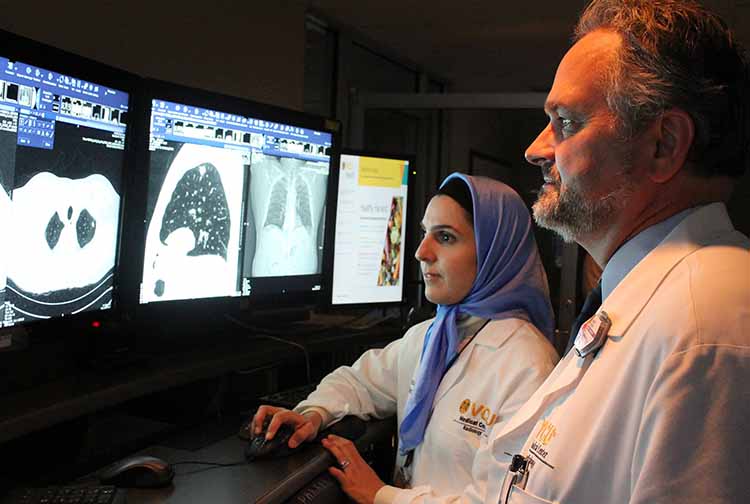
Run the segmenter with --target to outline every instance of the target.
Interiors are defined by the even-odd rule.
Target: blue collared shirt
[[[606,264],[602,274],[602,302],[611,293],[622,280],[644,257],[661,243],[667,236],[682,220],[700,207],[694,207],[682,211],[642,231],[621,246]]]

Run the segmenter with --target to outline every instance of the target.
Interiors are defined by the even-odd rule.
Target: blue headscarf
[[[437,305],[437,313],[425,336],[421,359],[412,391],[406,402],[404,416],[399,429],[399,446],[402,453],[410,451],[422,442],[431,413],[436,391],[449,364],[457,354],[460,339],[456,323],[458,314],[466,314],[488,319],[522,318],[535,325],[548,339],[553,340],[554,318],[550,301],[547,281],[533,235],[532,223],[526,205],[515,191],[499,181],[454,172],[442,182],[441,189],[449,181],[457,178],[465,182],[471,194],[473,205],[473,218],[477,260],[477,274],[469,293],[457,304]]]

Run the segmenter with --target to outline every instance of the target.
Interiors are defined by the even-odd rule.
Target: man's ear
[[[649,171],[649,176],[654,183],[663,183],[668,181],[677,174],[684,165],[693,142],[695,131],[694,122],[690,115],[682,109],[673,108],[663,112],[661,116],[656,119],[653,127],[656,143],[653,162]]]

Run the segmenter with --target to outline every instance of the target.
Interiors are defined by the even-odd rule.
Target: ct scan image
[[[5,302],[5,292],[7,280],[7,248],[0,245],[0,328],[3,324]],[[8,228],[7,227],[10,221],[10,198],[4,187],[0,184],[0,234],[7,235]]]
[[[246,160],[241,151],[194,144],[168,143],[177,155],[152,154],[149,190],[153,208],[147,227],[141,302],[146,302],[235,295],[238,289],[238,269],[243,190]]]
[[[13,121],[15,117],[9,118],[0,111],[0,128],[6,127],[0,130],[0,236],[9,236],[10,228],[11,196],[10,192],[13,185],[13,175],[15,163],[16,142],[17,136],[15,132],[10,131],[7,125]],[[5,312],[6,290],[8,267],[8,243],[4,241],[0,248],[0,328],[5,324]]]
[[[262,277],[313,274],[320,273],[319,231],[324,209],[327,180],[327,174],[320,173],[320,167],[299,159],[270,156],[255,156],[251,165],[250,200],[252,223],[246,248],[247,260],[251,265],[252,277]]]
[[[95,140],[108,141],[112,133],[57,122],[55,133],[55,148],[51,150],[19,146],[15,159],[14,186],[11,195],[6,249],[7,271],[6,299],[12,313],[5,315],[15,321],[41,319],[53,316],[111,307],[113,274],[118,240],[122,151],[105,148]]]

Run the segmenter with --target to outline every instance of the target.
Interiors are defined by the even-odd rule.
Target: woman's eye
[[[442,233],[439,233],[438,238],[440,242],[448,243],[452,242],[455,239],[454,236],[449,233],[444,232],[440,232]]]

